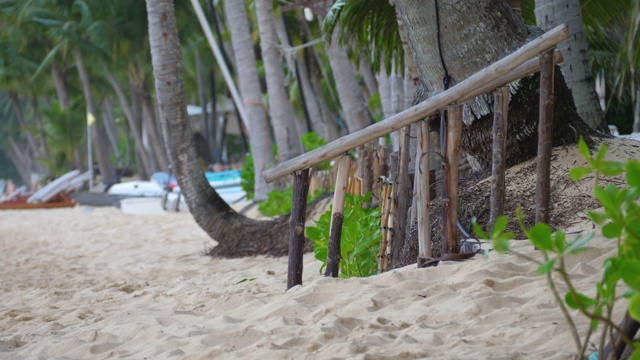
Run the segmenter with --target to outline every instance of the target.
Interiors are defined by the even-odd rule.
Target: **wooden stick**
[[[379,247],[378,262],[378,274],[387,270],[384,266],[384,258],[386,258],[386,253],[388,233],[388,224],[390,212],[390,200],[391,184],[385,180],[381,180],[381,222],[381,239]]]
[[[447,187],[447,199],[445,199],[445,210],[446,214],[445,221],[445,228],[446,250],[445,254],[459,252],[459,248],[457,240],[457,221],[458,217],[457,213],[458,205],[458,168],[462,126],[462,105],[453,104],[448,107],[446,159],[445,168]]]
[[[293,204],[290,219],[290,229],[288,257],[287,290],[297,285],[302,285],[303,262],[305,222],[306,222],[306,208],[310,178],[309,175],[309,169],[304,169],[294,174]]]
[[[344,154],[338,159],[337,176],[333,201],[332,218],[330,229],[330,238],[328,247],[327,264],[324,276],[338,277],[340,259],[341,255],[340,250],[340,245],[342,229],[342,224],[344,217],[344,207],[349,175],[351,164],[351,158],[348,154]]]
[[[417,208],[418,230],[418,247],[419,251],[417,261],[418,267],[424,264],[428,258],[432,257],[431,237],[429,216],[430,202],[430,186],[429,153],[430,149],[429,126],[427,121],[424,120],[419,122],[418,133],[418,156],[416,160],[416,178],[418,202]]]
[[[553,128],[554,85],[554,65],[552,60],[553,54],[553,48],[542,53],[540,60],[541,65],[540,86],[540,114],[538,132],[538,141],[536,195],[536,222],[541,222],[548,223],[550,212],[549,206],[550,200],[550,176]]]
[[[411,183],[409,179],[410,147],[410,132],[411,126],[405,126],[400,133],[400,156],[398,164],[398,174],[395,180],[396,187],[394,196],[395,210],[392,214],[394,218],[395,229],[392,236],[393,240],[392,244],[391,261],[392,267],[399,260],[399,256],[405,242],[406,226],[408,209],[410,205]]]
[[[493,180],[491,188],[490,205],[490,222],[491,226],[495,225],[496,218],[504,213],[505,189],[506,152],[507,134],[508,109],[509,103],[509,87],[505,86],[494,91],[493,145],[492,152],[492,174]]]
[[[453,87],[387,119],[340,138],[324,146],[279,164],[274,167],[263,172],[263,178],[269,183],[299,169],[313,166],[372,140],[397,130],[412,123],[427,117],[450,104],[464,101],[470,93],[478,90],[488,83],[502,77],[501,84],[507,83],[522,77],[513,70],[543,51],[570,37],[567,28],[564,24],[555,28],[526,44],[511,54],[483,69]],[[490,88],[483,92],[490,91]]]

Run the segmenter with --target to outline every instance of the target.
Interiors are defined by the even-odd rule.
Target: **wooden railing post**
[[[459,253],[459,248],[457,238],[457,222],[458,218],[457,214],[458,202],[458,178],[459,156],[462,126],[462,105],[454,104],[448,106],[446,152],[445,172],[446,176],[446,193],[447,197],[444,202],[445,211],[444,234],[444,238],[443,245],[445,246],[444,253]]]
[[[344,154],[338,159],[337,172],[332,212],[332,218],[330,228],[330,238],[328,247],[327,262],[324,276],[338,277],[341,252],[340,243],[341,239],[342,227],[344,216],[344,207],[347,187],[348,185],[349,172],[351,167],[351,158],[349,154]]]
[[[550,176],[553,130],[554,83],[554,68],[553,57],[554,47],[540,54],[540,102],[538,136],[537,170],[536,193],[536,222],[541,222],[548,223],[550,215]]]
[[[505,189],[506,150],[509,97],[509,86],[504,86],[494,91],[494,111],[493,128],[492,167],[492,176],[493,180],[491,188],[490,205],[490,223],[492,228],[497,218],[504,213]]]
[[[418,267],[421,267],[432,256],[431,237],[429,216],[430,202],[430,168],[429,159],[430,143],[429,126],[427,120],[423,120],[418,123],[418,155],[416,159],[416,178],[418,202],[417,207],[418,231],[418,247],[419,251],[417,261]]]
[[[302,285],[303,262],[304,242],[305,236],[306,208],[310,179],[309,173],[311,169],[307,168],[294,173],[293,200],[292,209],[290,217],[290,230],[288,256],[287,290],[297,285]]]

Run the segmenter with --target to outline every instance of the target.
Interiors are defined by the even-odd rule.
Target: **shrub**
[[[578,145],[581,153],[587,160],[589,166],[573,168],[569,173],[574,182],[590,174],[595,174],[594,194],[604,209],[604,212],[589,211],[589,218],[600,227],[604,237],[616,241],[618,255],[604,260],[604,269],[601,280],[596,284],[595,295],[591,296],[580,292],[575,288],[565,266],[565,258],[590,250],[586,245],[593,234],[586,236],[579,235],[567,241],[565,232],[559,231],[553,232],[547,224],[539,223],[528,229],[524,226],[521,210],[517,212],[518,221],[526,236],[543,255],[543,261],[539,262],[538,273],[545,276],[566,320],[572,328],[572,332],[581,360],[586,352],[590,336],[602,323],[604,327],[600,341],[599,358],[603,358],[603,346],[607,337],[614,331],[618,332],[630,348],[634,348],[633,341],[621,333],[620,329],[611,319],[614,307],[621,298],[629,299],[628,312],[633,319],[640,322],[640,206],[638,202],[640,195],[640,162],[633,160],[626,163],[619,163],[604,160],[607,147],[603,144],[595,157],[591,157],[586,143],[581,139]],[[525,256],[509,249],[509,240],[514,238],[513,232],[506,232],[507,218],[503,216],[496,220],[493,231],[489,236],[474,222],[474,230],[479,237],[492,239],[497,252],[510,252],[525,258]],[[590,320],[592,327],[585,339],[580,338],[568,308],[576,309]],[[628,186],[620,187],[610,184],[605,187],[600,186],[598,182],[600,176],[619,176],[624,170]],[[553,271],[559,273],[568,290],[563,300],[551,275]],[[630,288],[622,294],[617,294],[617,288],[621,280]],[[640,359],[640,352],[636,351],[631,359]],[[635,347],[640,345],[636,342]]]
[[[369,208],[371,200],[371,191],[364,196],[360,196],[347,194],[345,202],[344,216],[341,240],[341,257],[339,266],[341,278],[358,277],[366,277],[377,273],[377,256],[381,237],[379,208]],[[324,263],[319,271],[321,273],[326,265],[327,259],[329,236],[331,221],[331,208],[316,221],[315,227],[307,227],[306,232],[307,237],[314,242],[314,253],[316,258]]]

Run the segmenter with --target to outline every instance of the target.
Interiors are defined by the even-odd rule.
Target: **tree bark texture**
[[[364,128],[373,123],[373,120],[363,96],[361,88],[355,76],[355,69],[348,58],[346,50],[340,45],[339,36],[339,29],[335,28],[332,35],[331,42],[327,50],[333,74],[340,100],[340,103],[349,134]]]
[[[289,224],[290,228],[289,239],[287,290],[294,286],[302,284],[303,264],[303,259],[305,235],[306,210],[310,179],[310,169],[306,168],[294,174],[293,199],[292,210]]]
[[[282,69],[282,60],[277,47],[278,45],[273,4],[271,0],[256,0],[255,4],[260,34],[260,43],[269,98],[269,110],[281,162],[291,159],[302,153],[301,145],[296,125],[297,121],[284,84],[285,80],[284,73]]]
[[[249,219],[239,215],[222,199],[208,183],[198,162],[186,110],[185,92],[180,47],[172,0],[150,0],[146,2],[149,22],[149,34],[158,106],[163,133],[166,137],[168,153],[179,184],[191,213],[198,225],[211,237],[219,243],[210,253],[213,256],[238,257],[265,254],[279,256],[286,254],[288,248],[286,237],[288,230],[288,218],[284,217],[274,221],[258,221]]]
[[[575,105],[579,114],[583,121],[593,128],[604,129],[604,115],[599,103],[598,95],[595,90],[595,82],[592,74],[588,51],[588,45],[583,24],[580,1],[576,0],[535,0],[535,12],[537,25],[547,31],[563,23],[567,25],[570,35],[569,39],[561,43],[557,47],[563,54],[564,62],[559,65],[568,87],[572,92]]]
[[[261,175],[262,171],[275,161],[273,150],[273,142],[271,138],[267,108],[262,101],[262,93],[260,89],[254,50],[249,31],[249,23],[244,1],[229,1],[225,6],[225,11],[232,37],[231,39],[237,67],[243,70],[237,73],[240,94],[245,106],[245,112],[251,125],[249,132],[249,139],[254,165],[255,184],[254,189],[254,197],[257,201],[266,200],[268,191],[272,188],[264,180]]]
[[[525,27],[506,2],[495,0],[461,1],[453,0],[437,0],[439,10],[437,22],[435,11],[436,1],[396,0],[396,8],[407,32],[407,39],[416,64],[420,85],[417,100],[422,100],[442,91],[445,74],[443,62],[453,85],[465,79],[470,75],[512,52],[533,37],[541,33],[539,29]],[[535,156],[537,135],[539,76],[533,75],[511,85],[513,95],[509,107],[512,121],[508,123],[507,166],[511,166]],[[489,169],[491,164],[492,120],[491,96],[481,96],[466,103],[462,114],[466,124],[463,128],[462,149],[477,159],[484,169]],[[560,76],[556,76],[556,130],[553,145],[574,144],[581,135],[590,143],[590,136],[598,136],[579,117],[569,91]],[[441,52],[438,47],[438,38],[440,38]],[[440,33],[438,37],[438,22]]]
[[[206,85],[206,77],[202,62],[202,59],[199,50],[195,50],[196,75],[197,79],[198,95],[201,111],[201,117],[203,138],[205,139],[206,150],[204,160],[208,164],[206,165],[213,163],[212,158],[212,154],[209,150],[211,141],[210,134],[209,119],[207,106],[208,100]]]
[[[548,223],[550,211],[550,181],[551,159],[552,146],[553,122],[554,90],[554,78],[553,49],[550,49],[541,55],[540,106],[540,117],[538,131],[538,143],[536,191],[536,222],[541,222]]]

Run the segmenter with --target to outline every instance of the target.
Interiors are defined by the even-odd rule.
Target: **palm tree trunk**
[[[141,175],[145,178],[153,173],[154,169],[152,163],[149,159],[149,155],[144,147],[141,132],[135,120],[133,112],[124,92],[124,91],[116,79],[106,66],[104,66],[104,73],[107,80],[111,86],[119,102],[122,111],[132,134],[140,169]]]
[[[31,103],[34,113],[34,117],[39,134],[40,146],[42,150],[42,155],[45,159],[49,159],[49,150],[47,141],[46,136],[44,130],[44,125],[43,123],[39,105],[38,97],[35,95],[31,97]]]
[[[9,92],[9,97],[11,101],[14,111],[14,113],[22,130],[22,132],[25,136],[31,153],[34,159],[41,157],[39,147],[34,137],[31,129],[29,129],[24,116],[18,95],[14,92]],[[44,170],[40,164],[40,166],[36,165],[36,168],[32,170],[40,172]]]
[[[425,3],[419,0],[396,0],[396,10],[406,30],[407,40],[414,59],[421,87],[417,100],[422,100],[443,91],[445,74],[450,77],[449,87],[459,82],[518,48],[530,37],[537,36],[536,29],[527,27],[515,16],[506,2],[487,0],[464,2],[449,0]],[[538,93],[539,75],[522,78],[514,87],[518,89],[511,99],[509,115],[507,167],[536,156],[537,149]],[[464,150],[478,160],[484,168],[489,168],[491,161],[491,97],[484,96],[465,103],[463,137],[461,145]],[[556,99],[554,113],[554,146],[575,143],[581,135],[589,142],[591,136],[598,136],[580,119],[570,94],[560,73],[555,78]],[[440,16],[436,17],[436,3]],[[438,31],[438,27],[447,31]]]
[[[272,0],[256,0],[255,4],[261,41],[260,42],[269,98],[269,109],[275,137],[281,161],[289,160],[301,154],[300,134],[297,133],[296,118],[291,104],[288,98],[284,83],[285,79],[282,67],[282,61],[277,48],[277,35],[275,27],[275,18]]]
[[[144,83],[138,85],[137,90],[141,105],[142,119],[149,138],[150,147],[155,155],[157,161],[157,165],[162,171],[166,171],[170,164],[167,156],[166,147],[158,129],[158,124],[155,117],[156,112],[151,95],[148,89],[148,86],[145,81]]]
[[[168,154],[178,181],[194,219],[205,232],[219,243],[211,253],[215,255],[234,257],[261,254],[284,255],[288,247],[285,239],[288,232],[288,224],[285,217],[273,222],[251,220],[236,213],[217,193],[208,183],[198,162],[186,111],[185,90],[181,60],[180,44],[178,36],[175,15],[172,0],[147,0],[147,9],[152,62],[154,71],[156,94],[163,133],[166,137]]]
[[[581,118],[590,126],[597,129],[604,129],[604,116],[599,104],[598,96],[595,90],[595,83],[591,70],[591,66],[588,54],[588,47],[582,19],[581,6],[579,0],[535,0],[535,11],[537,23],[543,30],[547,31],[563,23],[567,25],[570,35],[569,39],[560,43],[557,47],[563,54],[564,62],[559,65],[567,85],[572,92],[575,105]]]
[[[89,76],[87,69],[86,69],[82,55],[77,51],[75,55],[76,64],[83,89],[88,117],[91,113],[96,120],[95,123],[91,124],[91,136],[95,147],[98,163],[98,164],[103,182],[109,180],[114,174],[110,156],[110,152],[101,130],[101,122],[97,120],[99,118],[96,109],[91,91]]]
[[[373,120],[366,104],[360,87],[355,76],[355,70],[348,57],[346,51],[339,43],[339,29],[335,29],[332,35],[332,39],[328,49],[329,57],[342,109],[347,127],[350,133],[360,130],[373,123]]]
[[[210,151],[210,130],[207,103],[206,78],[202,63],[202,59],[199,50],[196,49],[195,53],[196,73],[198,92],[199,101],[201,109],[201,115],[203,138],[205,139],[206,149],[206,153],[203,160],[207,163],[207,165],[212,163],[212,155]]]
[[[271,138],[267,112],[261,98],[262,94],[258,77],[254,50],[249,29],[249,23],[244,1],[230,1],[225,4],[225,11],[231,35],[231,41],[235,57],[237,69],[244,69],[238,73],[238,83],[241,96],[245,106],[245,111],[251,126],[249,130],[249,139],[254,165],[255,184],[254,189],[254,198],[258,201],[266,200],[268,191],[272,188],[264,180],[261,175],[267,167],[275,162],[273,151],[273,142]]]

